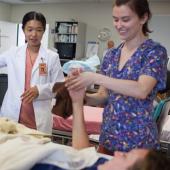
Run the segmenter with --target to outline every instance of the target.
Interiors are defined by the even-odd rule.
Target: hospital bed
[[[72,121],[73,117],[71,116],[66,119],[63,118],[59,116],[53,114],[53,132],[52,130],[53,141],[55,142],[57,138],[60,138],[62,144],[67,144],[68,140],[71,139],[72,133]],[[84,112],[85,124],[88,135],[99,135],[100,133],[100,128],[102,120],[102,116],[103,108],[97,107],[88,106],[84,106]],[[98,140],[94,139],[93,140],[93,136],[90,140],[91,142],[98,143]]]
[[[153,116],[157,123],[158,127],[159,137],[162,151],[167,153],[169,157],[170,155],[170,97],[160,101],[155,110],[155,114]],[[84,108],[86,127],[87,131],[90,137],[92,136],[93,137],[89,139],[94,143],[98,143],[98,137],[97,139],[94,137],[99,136],[100,132],[100,127],[102,120],[102,116],[103,108],[96,107],[84,106]],[[54,139],[56,136],[62,138],[62,143],[64,144],[68,144],[64,142],[66,141],[66,139],[71,139],[72,123],[72,117],[71,115],[68,119],[64,119],[58,116],[54,115],[53,132]]]

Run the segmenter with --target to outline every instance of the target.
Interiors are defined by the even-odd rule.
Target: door
[[[0,21],[0,54],[5,51],[9,49],[10,47],[18,45],[17,44],[17,25],[16,23],[12,23],[3,21]],[[0,71],[0,73],[7,73],[7,72],[6,68],[1,68]]]

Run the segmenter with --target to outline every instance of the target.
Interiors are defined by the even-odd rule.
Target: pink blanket
[[[84,106],[84,109],[85,123],[88,134],[100,134],[100,127],[102,120],[102,116],[103,108],[87,106]],[[71,132],[72,130],[72,116],[71,116],[66,119],[63,118],[59,116],[55,115],[53,115],[53,129],[64,131],[66,131]]]

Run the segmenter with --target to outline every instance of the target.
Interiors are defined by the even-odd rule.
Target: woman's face
[[[143,25],[146,21],[147,20],[147,16],[144,16],[142,19],[138,17],[138,15],[129,8],[130,7],[126,5],[123,5],[119,6],[114,6],[113,9],[113,24],[120,36],[121,40],[126,41],[127,41],[131,40],[137,36],[139,36],[143,35],[142,29]]]
[[[41,41],[44,31],[44,30],[43,26],[41,22],[36,20],[31,20],[27,22],[24,28],[24,32],[26,41],[27,41],[29,46],[35,47],[40,45]]]
[[[115,152],[115,154],[112,160],[109,161],[104,164],[99,166],[98,169],[99,170],[126,170],[133,165],[134,165],[135,162],[139,160],[144,159],[148,153],[148,150],[142,149],[133,149],[133,150],[127,153],[121,152]]]

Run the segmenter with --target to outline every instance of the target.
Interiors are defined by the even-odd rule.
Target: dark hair
[[[125,5],[125,4],[129,6],[131,10],[135,12],[138,16],[140,18],[144,17],[145,13],[146,15],[147,13],[148,19],[144,25],[143,26],[142,30],[145,36],[146,35],[147,37],[148,33],[150,33],[153,31],[149,30],[148,26],[148,22],[151,18],[152,16],[151,12],[149,8],[149,4],[147,0],[115,0],[115,1],[114,5],[118,6]]]
[[[149,151],[145,158],[145,159],[137,161],[133,166],[128,169],[129,170],[169,170],[170,165],[170,161],[168,157],[163,153],[159,152],[161,151],[156,151],[153,150]]]
[[[46,20],[43,14],[33,11],[26,13],[23,18],[22,23],[22,29],[24,30],[26,23],[31,20],[36,20],[41,22],[44,30],[45,32],[46,26]]]

